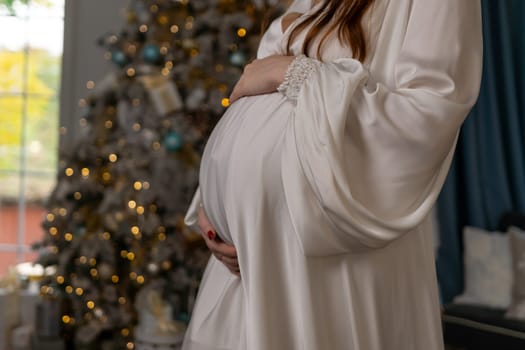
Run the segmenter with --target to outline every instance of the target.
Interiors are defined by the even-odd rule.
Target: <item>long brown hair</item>
[[[292,30],[287,43],[287,52],[290,53],[290,49],[293,42],[302,31],[312,23],[314,24],[307,34],[304,42],[302,48],[303,53],[307,53],[315,38],[320,33],[322,29],[328,26],[328,28],[322,37],[317,50],[317,57],[321,57],[321,48],[327,38],[333,31],[337,30],[338,38],[341,43],[349,45],[353,53],[353,57],[362,62],[367,58],[367,45],[362,24],[362,20],[366,12],[375,0],[320,0],[322,3],[318,10],[307,16]]]

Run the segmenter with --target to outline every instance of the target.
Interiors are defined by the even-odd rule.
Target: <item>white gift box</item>
[[[148,91],[151,101],[159,115],[163,116],[169,113],[183,108],[183,102],[176,85],[175,82],[167,77],[161,76],[145,76],[140,78]]]
[[[139,311],[139,324],[138,326],[144,334],[149,334],[158,333],[159,321],[158,316],[153,315],[149,310],[145,309]],[[169,305],[165,305],[162,308],[162,315],[160,315],[162,320],[172,320],[172,307]]]

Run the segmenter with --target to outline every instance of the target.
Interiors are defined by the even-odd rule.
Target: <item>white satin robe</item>
[[[439,302],[429,215],[449,169],[459,128],[477,97],[480,82],[482,59],[480,0],[377,0],[363,22],[370,48],[368,60],[363,64],[351,58],[351,52],[333,37],[322,51],[323,64],[304,82],[295,104],[280,93],[241,98],[228,109],[210,137],[201,163],[200,186],[186,216],[187,225],[196,225],[198,204],[202,202],[211,222],[224,240],[237,246],[242,280],[232,274],[212,256],[205,273],[184,344],[185,350],[443,350]],[[282,33],[280,18],[273,22],[261,41],[258,57],[285,53],[285,42],[291,28]],[[304,13],[312,10],[309,0],[296,0],[289,10]],[[304,34],[292,46],[293,53],[299,54]],[[315,46],[309,57],[315,57]]]

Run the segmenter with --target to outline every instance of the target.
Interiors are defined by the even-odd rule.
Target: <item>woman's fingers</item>
[[[220,241],[220,238],[216,237],[218,238],[212,241],[207,239],[207,244],[209,248],[212,252],[215,257],[222,263],[234,274],[240,277],[240,269],[236,252],[235,247],[232,246]]]
[[[206,243],[208,247],[212,252],[220,254],[221,256],[225,256],[229,258],[237,258],[237,252],[235,247],[231,245],[229,245],[223,242],[219,239],[214,239],[212,240],[208,238],[206,241]]]
[[[206,237],[210,238],[208,232],[212,232],[215,237],[215,231],[212,226],[210,222],[209,222],[205,212],[202,206],[199,208],[198,217],[198,224],[201,230],[201,232],[206,239]]]
[[[234,259],[223,256],[217,253],[213,253],[213,254],[217,260],[219,260],[222,264],[226,266],[226,267],[231,273],[240,277],[240,268],[237,259]]]
[[[261,59],[257,59],[246,65],[242,74],[239,80],[235,86],[230,96],[230,102],[232,103],[244,96],[250,96],[276,92],[278,87],[284,80],[285,75],[289,65],[295,57],[291,56],[274,55]]]
[[[235,247],[222,241],[209,221],[203,208],[204,207],[199,207],[198,223],[206,244],[214,256],[220,261],[234,274],[240,277],[240,271],[237,256],[237,252]]]
[[[239,81],[234,87],[231,94],[229,98],[231,104],[237,100],[241,97],[239,91],[240,90]]]
[[[238,260],[235,258],[230,258],[226,256],[219,256],[221,257],[220,261],[221,261],[229,267],[233,268],[234,269],[238,269],[239,267]]]

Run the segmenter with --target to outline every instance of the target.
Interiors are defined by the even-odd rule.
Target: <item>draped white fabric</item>
[[[480,82],[482,58],[480,0],[377,0],[363,22],[371,52],[364,64],[351,58],[351,52],[333,37],[322,49],[322,64],[304,83],[295,105],[278,93],[244,98],[234,103],[224,115],[208,141],[201,166],[200,187],[186,216],[186,224],[195,225],[197,208],[201,200],[211,221],[223,239],[234,244],[238,250],[242,279],[233,276],[212,257],[203,280],[184,346],[184,350],[243,349],[439,350],[443,348],[429,215],[448,171],[460,125],[476,99]],[[279,18],[271,25],[260,44],[259,57],[285,53],[285,44],[290,28],[283,33]],[[311,12],[310,0],[296,0],[288,11]],[[304,32],[292,46],[293,54],[299,54]],[[308,56],[315,57],[315,45]]]

